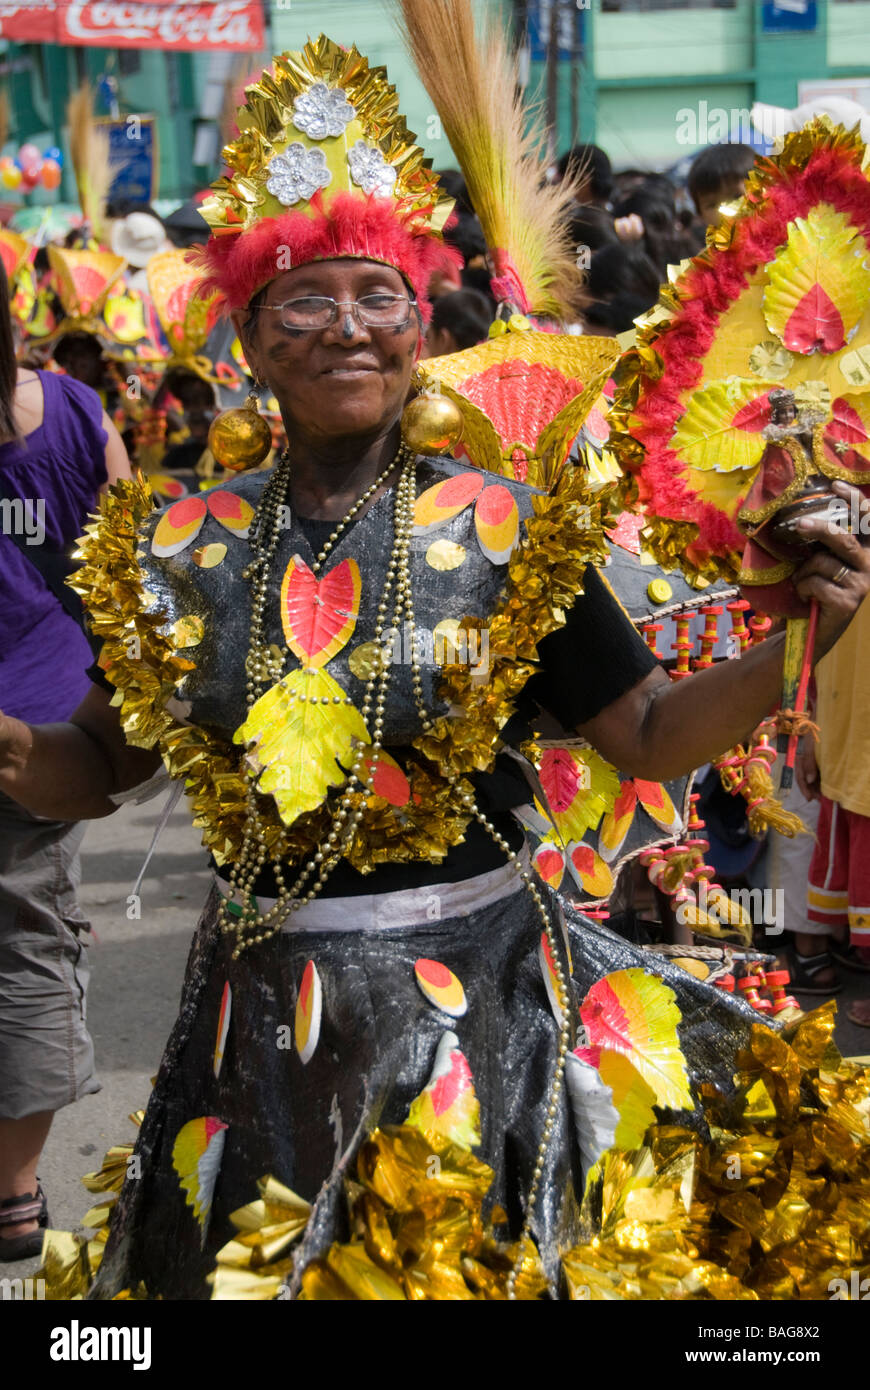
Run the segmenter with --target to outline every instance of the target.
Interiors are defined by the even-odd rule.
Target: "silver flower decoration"
[[[266,181],[266,188],[285,206],[290,206],[301,200],[309,200],[317,189],[324,187],[330,183],[332,176],[328,168],[323,150],[309,150],[300,142],[292,142],[284,152],[273,157],[267,166],[270,177]]]
[[[362,188],[365,193],[380,196],[389,196],[397,179],[396,169],[386,161],[380,149],[360,139],[356,141],[348,153],[348,163],[353,182]]]
[[[295,99],[293,113],[293,125],[316,141],[331,136],[340,136],[357,113],[340,88],[329,88],[324,82],[319,82]]]

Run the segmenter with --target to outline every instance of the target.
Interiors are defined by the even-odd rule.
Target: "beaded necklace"
[[[371,744],[358,747],[327,835],[288,888],[282,871],[285,844],[280,838],[268,857],[260,833],[255,772],[247,768],[247,813],[242,848],[229,873],[231,895],[220,903],[221,931],[236,936],[233,958],[275,935],[289,916],[318,895],[352,839],[366,812],[354,804],[353,793],[366,790],[361,775],[367,753],[375,764],[382,745],[385,707],[392,662],[383,634],[386,626],[398,631],[405,622],[410,637],[411,671],[415,705],[424,733],[433,727],[424,700],[416,634],[410,568],[410,549],[416,497],[416,457],[403,442],[393,460],[337,524],[311,567],[317,575],[347,526],[397,467],[401,467],[393,508],[393,547],[378,608],[373,642],[383,655],[366,686],[360,712],[367,725],[374,705]],[[558,1111],[571,1032],[566,976],[561,959],[563,953],[542,895],[516,851],[477,806],[473,794],[458,792],[464,807],[473,815],[507,856],[534,901],[547,938],[554,969],[560,1012],[557,1056],[545,1120],[532,1177],[516,1260],[508,1281],[508,1299],[514,1299],[531,1233],[531,1224],[544,1165]],[[268,674],[263,658],[265,647],[264,619],[270,573],[283,526],[283,512],[290,490],[290,456],[285,450],[264,491],[249,538],[254,557],[243,574],[253,585],[246,700],[249,711],[260,697]],[[272,908],[262,915],[256,909],[253,888],[269,856],[279,894]],[[446,773],[453,787],[461,780],[459,772]],[[241,904],[238,918],[230,910],[231,901]]]

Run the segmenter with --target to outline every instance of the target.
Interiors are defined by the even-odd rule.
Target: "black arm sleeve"
[[[659,664],[599,576],[594,565],[589,564],[585,570],[583,595],[578,595],[568,614],[565,626],[545,636],[538,645],[541,670],[527,682],[524,693],[557,719],[567,733],[588,721],[639,683]]]
[[[107,692],[110,696],[114,696],[116,689],[108,680],[100,666],[95,661],[86,671],[91,683],[98,686]]]

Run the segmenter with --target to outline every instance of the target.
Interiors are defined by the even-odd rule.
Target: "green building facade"
[[[576,125],[570,112],[568,72],[559,82],[558,145],[563,150],[576,138],[601,144],[617,167],[667,167],[697,148],[726,138],[747,139],[748,112],[755,101],[791,108],[798,104],[800,83],[843,84],[845,95],[853,85],[870,107],[870,8],[866,0],[818,0],[814,8],[815,26],[805,31],[770,31],[770,9],[759,0],[675,5],[643,0],[621,5],[592,0],[581,9],[583,43],[578,75],[579,97]],[[531,64],[531,83],[543,87],[543,64]],[[694,114],[696,139],[690,139]],[[563,60],[559,67],[569,69],[571,62]]]
[[[722,138],[747,139],[749,110],[755,100],[791,107],[798,103],[801,83],[839,84],[870,106],[870,0],[817,0],[812,10],[813,27],[803,32],[769,32],[769,7],[760,0],[500,0],[468,0],[480,15],[489,14],[531,42],[520,41],[529,98],[556,112],[554,148],[558,153],[578,139],[602,144],[617,167],[668,167],[695,149]],[[405,116],[437,168],[455,165],[437,117],[394,28],[387,0],[267,0],[269,54],[252,55],[63,48],[47,45],[0,45],[0,68],[9,98],[11,122],[5,154],[27,141],[65,146],[64,115],[69,94],[85,76],[95,81],[109,71],[117,82],[121,115],[154,113],[159,129],[159,197],[184,198],[214,178],[220,159],[220,115],[229,89],[249,76],[271,52],[298,47],[323,28],[342,42],[355,42],[371,61],[385,64],[400,92]],[[556,9],[570,47],[547,71],[547,17]],[[63,192],[68,199],[74,194],[67,168]]]

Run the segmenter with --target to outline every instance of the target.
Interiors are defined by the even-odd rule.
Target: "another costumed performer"
[[[205,266],[241,333],[248,365],[279,401],[290,447],[275,466],[156,514],[138,483],[118,488],[85,541],[78,584],[104,642],[101,678],[69,723],[41,728],[0,720],[0,786],[39,815],[105,816],[162,767],[184,780],[217,873],[190,956],[181,1005],[138,1140],[140,1178],[122,1188],[92,1295],[185,1298],[219,1297],[464,1298],[559,1296],[562,1254],[580,1238],[581,1168],[603,1149],[583,1121],[584,1095],[608,1085],[652,1121],[654,1102],[694,1125],[702,1082],[734,1102],[734,1056],[757,1017],[741,1002],[632,947],[533,880],[509,809],[529,795],[513,751],[542,707],[586,738],[616,767],[652,780],[677,778],[737,741],[774,704],[781,679],[782,640],[672,685],[587,563],[604,553],[579,471],[564,467],[549,493],[434,455],[425,431],[444,431],[444,416],[404,416],[447,204],[398,112],[395,92],[358,52],[320,37],[249,86],[225,177],[204,210],[213,229]],[[503,43],[475,50],[468,5],[417,5],[446,54],[453,80],[476,120],[487,81],[504,80],[483,129],[494,143],[523,124]],[[870,586],[870,555],[855,539],[809,522],[829,547],[807,561],[795,582],[820,600],[819,644],[832,645]],[[473,669],[421,640],[445,622],[488,636],[488,666]],[[257,459],[255,415],[213,432],[216,457]],[[604,1076],[605,1037],[622,1039],[640,1085]],[[393,633],[411,633],[399,662],[383,659]],[[582,1000],[590,1045],[573,1054]],[[97,1184],[121,1186],[118,1163]],[[140,638],[140,660],[128,658],[131,632]],[[844,562],[849,585],[832,582]]]

